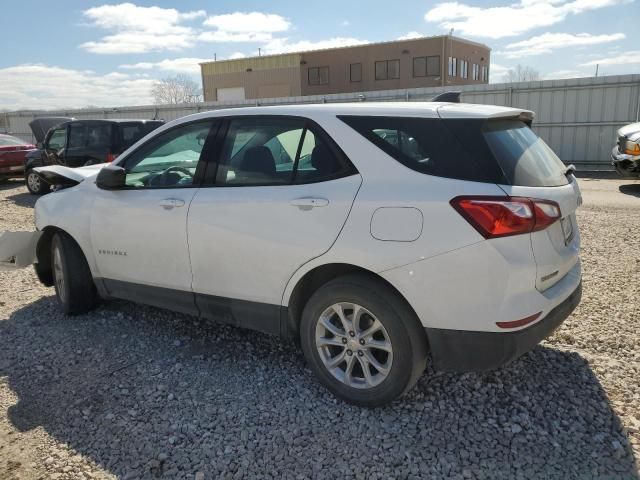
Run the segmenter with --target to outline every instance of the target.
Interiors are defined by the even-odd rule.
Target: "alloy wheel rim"
[[[360,305],[349,302],[341,302],[329,306],[320,316],[316,324],[315,338],[316,348],[325,367],[332,376],[349,387],[361,389],[368,389],[380,385],[389,375],[393,360],[393,350],[389,335],[383,325],[374,314]]]
[[[40,186],[40,179],[37,174],[31,172],[28,176],[27,180],[28,184],[31,189],[36,191],[39,190]]]
[[[64,302],[66,296],[65,285],[64,270],[62,264],[60,249],[58,247],[54,247],[53,264],[54,276],[57,292],[60,300]]]

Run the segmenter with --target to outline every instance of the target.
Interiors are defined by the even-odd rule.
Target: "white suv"
[[[581,291],[578,230],[574,213],[581,201],[578,183],[553,152],[530,128],[532,112],[503,107],[444,103],[367,103],[246,108],[207,112],[182,118],[160,127],[122,154],[114,164],[72,169],[58,166],[39,169],[50,183],[71,186],[39,200],[36,205],[37,247],[36,270],[43,284],[54,285],[61,306],[69,315],[89,311],[99,297],[126,299],[209,318],[298,340],[313,371],[327,388],[346,401],[368,406],[382,405],[412,388],[430,360],[436,370],[488,370],[503,365],[529,350],[554,330],[579,303]]]

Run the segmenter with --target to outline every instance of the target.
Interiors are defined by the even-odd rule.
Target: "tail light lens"
[[[112,153],[108,153],[106,158],[106,162],[110,163],[114,161],[117,157],[117,155]]]
[[[522,234],[545,229],[560,218],[561,212],[557,203],[551,201],[534,199],[522,197],[465,196],[464,196],[451,199],[451,205],[482,235],[487,239]]]

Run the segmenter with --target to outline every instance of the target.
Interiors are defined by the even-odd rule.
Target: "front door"
[[[205,144],[215,136],[215,123],[211,119],[179,126],[161,133],[118,163],[126,169],[126,188],[119,190],[97,190],[91,221],[91,235],[98,271],[108,295],[192,313],[195,309],[191,287],[191,272],[187,240],[187,213],[198,186],[203,168]]]
[[[313,258],[323,254],[331,247],[345,222],[361,182],[361,177],[335,144],[319,129],[303,119],[261,116],[231,119],[218,156],[219,161],[214,184],[200,189],[192,202],[188,222],[189,242],[193,275],[193,287],[201,314],[267,332],[277,333],[281,300],[287,282],[298,268]]]
[[[64,154],[67,143],[67,136],[68,130],[66,126],[51,131],[45,140],[44,149],[49,164],[56,165],[64,165]]]

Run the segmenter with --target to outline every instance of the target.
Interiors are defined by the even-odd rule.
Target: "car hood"
[[[88,178],[96,175],[104,166],[108,165],[108,163],[103,163],[84,167],[74,168],[58,165],[39,167],[34,168],[34,171],[38,173],[44,180],[53,185],[61,185],[70,186],[78,184]]]
[[[618,130],[618,137],[625,137],[629,140],[636,141],[640,140],[640,122],[638,123],[633,123],[625,126]]]
[[[40,117],[36,118],[29,123],[31,130],[37,142],[43,142],[47,132],[51,128],[59,124],[74,119],[67,117]]]

